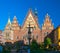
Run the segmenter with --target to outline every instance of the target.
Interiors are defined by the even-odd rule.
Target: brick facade
[[[10,21],[8,20],[8,24],[6,26],[4,31],[4,36],[6,38],[8,32],[9,35],[8,36],[10,36],[10,37],[7,38],[10,38],[10,39],[5,39],[6,40],[6,43],[8,41],[8,42],[15,42],[19,40],[24,40],[24,42],[25,44],[28,44],[27,35],[29,34],[27,32],[28,32],[28,28],[27,27],[29,26],[29,22],[31,27],[34,27],[31,30],[32,31],[31,38],[33,39],[33,38],[36,39],[38,43],[44,42],[44,38],[45,38],[45,36],[47,36],[46,34],[49,33],[54,29],[54,26],[52,25],[50,18],[48,14],[46,15],[45,20],[43,26],[42,26],[42,29],[39,27],[39,24],[38,24],[38,16],[35,15],[32,11],[31,9],[29,10],[25,20],[24,20],[24,23],[23,26],[19,26],[16,16],[15,15],[13,21],[11,24]],[[11,34],[13,35],[11,36]],[[10,28],[11,27],[11,28]],[[12,39],[11,39],[12,38]],[[8,40],[9,40],[9,41]]]

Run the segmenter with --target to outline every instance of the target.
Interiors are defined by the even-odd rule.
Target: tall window
[[[9,33],[6,33],[6,39],[9,40],[10,40],[10,38]]]
[[[23,35],[23,40],[25,38]]]
[[[32,35],[32,39],[34,39],[34,35]]]
[[[16,38],[17,39],[19,39],[18,35]]]
[[[49,30],[49,27],[45,28],[48,30]]]
[[[27,36],[23,36],[23,39],[27,39],[25,37]]]
[[[44,34],[45,36],[48,35],[48,32],[45,32]]]
[[[38,35],[36,35],[36,39],[38,39]]]
[[[29,43],[30,42],[26,42],[27,46]]]
[[[46,35],[48,35],[48,32],[46,32]]]
[[[34,31],[36,28],[36,26],[34,26]]]

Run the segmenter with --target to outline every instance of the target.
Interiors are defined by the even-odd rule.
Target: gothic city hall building
[[[9,18],[7,23],[5,27],[3,33],[5,43],[6,42],[12,42],[13,43],[17,41],[23,40],[25,44],[28,44],[28,38],[27,40],[28,33],[28,29],[27,26],[28,28],[30,23],[30,27],[34,27],[32,28],[31,29],[31,33],[32,31],[31,36],[31,42],[33,38],[34,39],[39,43],[44,42],[44,38],[50,33],[51,33],[54,28],[54,27],[50,19],[50,16],[47,14],[46,14],[44,22],[42,25],[41,29],[38,22],[39,17],[38,19],[38,17],[35,11],[34,13],[30,8],[29,10],[26,17],[25,18],[24,22],[22,26],[21,27],[18,23],[17,17],[15,15],[12,22],[10,20],[10,18]],[[40,21],[40,20],[39,19],[39,21]]]

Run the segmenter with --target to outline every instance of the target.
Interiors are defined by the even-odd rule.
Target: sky
[[[37,9],[38,15],[38,21],[40,26],[42,26],[44,19],[45,19],[45,15],[48,13],[49,14],[50,18],[52,21],[53,24],[54,22],[54,28],[56,28],[59,24],[60,26],[60,0],[0,0],[0,30],[4,30],[5,27],[8,21],[9,15],[10,17],[11,23],[13,21],[13,17],[16,16],[19,24],[21,25],[19,26],[22,26],[24,22],[24,18],[25,19],[29,9],[30,7],[34,13],[35,7]]]

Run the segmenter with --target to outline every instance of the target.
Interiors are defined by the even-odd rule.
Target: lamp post
[[[27,26],[28,30],[28,37],[27,38],[29,43],[28,46],[29,44],[28,53],[30,53],[30,45],[31,35],[32,31],[31,33],[31,28],[32,28],[34,27],[30,27],[30,22],[28,28]]]

